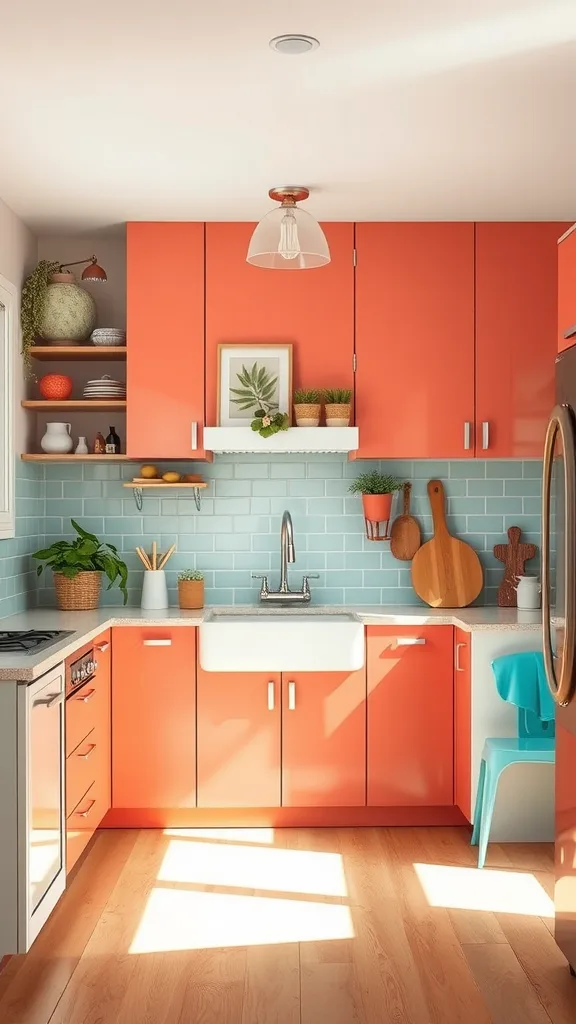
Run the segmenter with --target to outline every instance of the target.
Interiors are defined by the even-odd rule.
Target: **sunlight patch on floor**
[[[133,954],[239,946],[245,946],[354,938],[354,932],[350,909],[345,905],[307,901],[180,890],[157,887],[152,890],[129,951]]]
[[[193,838],[207,840],[211,839],[223,842],[240,842],[267,845],[274,844],[275,833],[274,829],[269,827],[260,827],[256,828],[164,828],[164,835],[176,838]]]
[[[480,869],[416,863],[414,867],[429,904],[433,906],[474,911],[487,911],[553,918],[554,904],[538,880],[530,873],[489,869]]]
[[[331,897],[348,896],[342,858],[339,854],[331,853],[236,845],[227,846],[219,843],[201,842],[171,838],[156,878],[161,882],[220,886],[308,894]]]

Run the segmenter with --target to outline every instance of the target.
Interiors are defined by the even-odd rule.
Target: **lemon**
[[[159,473],[157,467],[154,465],[142,465],[140,473],[141,477],[145,479],[153,479],[158,477]]]
[[[163,474],[162,479],[167,483],[176,483],[180,481],[180,474],[174,471],[170,471]]]

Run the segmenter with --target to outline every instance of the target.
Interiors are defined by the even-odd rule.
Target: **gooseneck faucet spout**
[[[295,552],[293,532],[293,525],[290,513],[287,509],[283,515],[281,529],[281,568],[280,593],[288,593],[287,564],[295,562]]]

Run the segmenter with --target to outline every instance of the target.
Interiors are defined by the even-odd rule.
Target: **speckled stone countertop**
[[[406,606],[376,606],[326,607],[310,605],[304,608],[285,609],[262,606],[227,606],[219,608],[213,606],[197,611],[184,611],[175,608],[156,612],[133,608],[102,608],[95,611],[67,612],[45,609],[32,610],[0,620],[0,631],[39,629],[71,630],[71,635],[35,655],[0,654],[0,681],[30,682],[61,662],[108,627],[126,625],[149,626],[199,626],[208,612],[222,612],[228,614],[273,614],[283,616],[294,614],[340,614],[351,611],[366,625],[418,626],[444,624],[459,626],[467,632],[490,630],[526,630],[539,632],[541,628],[541,611],[529,612],[494,607],[455,609],[440,609]]]

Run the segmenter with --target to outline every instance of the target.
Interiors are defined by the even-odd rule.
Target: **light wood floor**
[[[552,850],[549,846],[491,845],[486,869],[479,873],[464,829],[251,830],[109,831],[101,834],[29,955],[11,959],[0,975],[0,1021],[4,1024],[332,1024],[551,1024],[575,1024],[576,985],[551,935]]]

